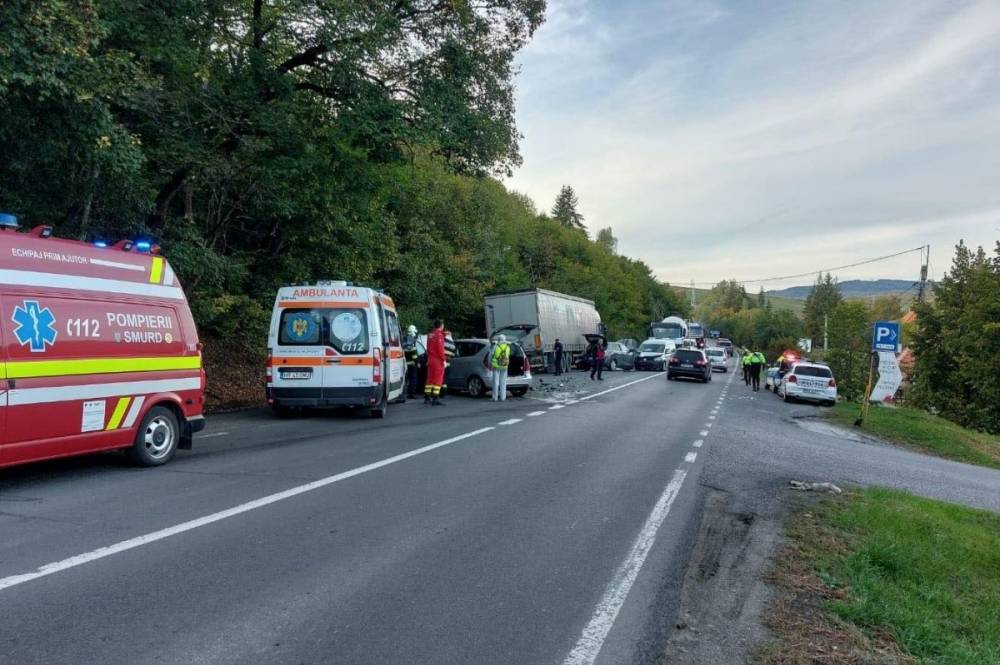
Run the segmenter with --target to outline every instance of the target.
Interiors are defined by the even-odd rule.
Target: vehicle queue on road
[[[45,225],[20,233],[15,216],[0,214],[0,294],[3,384],[4,426],[0,435],[0,466],[122,448],[137,465],[154,466],[168,462],[179,448],[191,448],[193,435],[203,428],[206,379],[197,331],[183,290],[169,263],[150,242],[123,240],[112,245],[55,238]],[[565,361],[591,371],[591,379],[601,380],[604,368],[666,371],[667,379],[694,378],[708,383],[714,371],[728,371],[729,353],[723,346],[706,348],[702,326],[672,316],[651,326],[649,339],[636,346],[634,339],[608,343],[593,302],[536,289],[497,297],[486,308],[495,318],[506,301],[545,309],[527,324],[509,324],[489,337],[454,339],[441,323],[428,335],[404,334],[393,298],[380,290],[343,281],[323,281],[278,289],[266,341],[265,394],[268,405],[281,417],[303,409],[331,407],[362,409],[375,418],[385,418],[389,404],[424,395],[426,403],[441,404],[445,391],[463,391],[476,398],[491,393],[497,399],[525,396],[532,386],[532,358],[538,359],[542,369],[560,371]],[[827,366],[799,363],[768,376],[766,386],[787,399],[836,400],[836,384]],[[545,343],[542,326],[555,330],[561,311],[588,316],[587,330],[575,332],[584,342],[576,347],[572,327]],[[517,337],[507,340],[503,332],[514,332]]]

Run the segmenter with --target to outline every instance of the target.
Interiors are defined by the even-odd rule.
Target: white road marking
[[[718,413],[719,409],[717,408],[713,408],[711,411],[712,414],[714,414]]]
[[[710,415],[708,416],[709,420],[713,420],[717,417],[714,415]]]
[[[518,418],[512,418],[498,423],[499,426],[507,426],[522,422],[522,419]]]
[[[594,614],[582,633],[576,645],[563,662],[566,665],[591,665],[595,662],[607,636],[611,629],[655,541],[658,530],[666,518],[686,476],[686,471],[677,469],[643,526],[624,561],[620,566],[597,606]]]
[[[692,445],[696,448],[700,448],[703,445],[704,441],[703,439],[699,439],[694,441]]]
[[[479,429],[378,461],[263,497],[211,514],[62,560],[44,565],[31,572],[0,578],[0,591],[56,573],[133,549],[245,513],[328,486],[431,451],[494,430],[494,426]]]
[[[598,397],[624,388],[633,385],[656,378],[660,377],[660,374],[652,374],[652,375],[627,383],[596,393],[582,397],[577,401],[583,401]]]
[[[685,455],[685,462],[687,463],[691,463],[695,462],[697,457],[697,453],[693,452],[690,452]]]
[[[703,437],[708,435],[708,430],[701,430],[699,433],[700,436],[704,436]]]
[[[223,432],[218,432],[201,435],[195,437],[200,440],[203,439],[226,436],[231,433],[227,431],[221,431]]]
[[[712,427],[714,423],[710,422],[709,422],[705,424],[706,429],[707,428],[711,428]]]
[[[527,414],[525,414],[529,417],[534,417],[542,415],[545,415],[546,411],[534,411],[536,412],[531,412]]]
[[[550,407],[549,408],[550,412],[552,410],[557,410],[565,408],[565,405],[557,404]]]

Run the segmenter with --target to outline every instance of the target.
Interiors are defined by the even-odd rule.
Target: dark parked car
[[[619,369],[626,370],[630,370],[634,369],[636,355],[637,351],[631,350],[619,342],[610,342],[605,350],[605,361],[604,365],[607,370],[614,371]]]
[[[445,382],[449,392],[466,392],[473,397],[481,397],[491,392],[491,374],[487,357],[492,347],[489,340],[477,338],[449,341],[454,347],[454,355],[449,362],[445,375]],[[526,354],[518,342],[507,342],[512,347],[507,382],[508,392],[517,397],[525,395],[531,386],[532,377]],[[417,394],[422,396],[426,380],[426,358],[425,354],[426,336],[422,335],[418,340],[417,348],[421,355],[418,359]]]
[[[717,346],[725,349],[729,357],[733,357],[733,344],[730,339],[723,338],[719,338],[716,343]]]
[[[669,362],[667,372],[667,379],[672,380],[679,377],[695,378],[707,383],[712,380],[712,365],[703,350],[687,348],[683,348],[675,351]]]

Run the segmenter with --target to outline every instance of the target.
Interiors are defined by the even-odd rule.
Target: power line
[[[925,246],[921,246],[914,248],[850,264],[816,270],[811,270],[804,273],[756,279],[738,280],[727,280],[740,284],[761,283],[766,282],[779,281],[815,275],[816,273],[831,272],[851,268],[876,262],[923,250]],[[718,282],[699,282],[699,286],[709,285],[714,286]]]

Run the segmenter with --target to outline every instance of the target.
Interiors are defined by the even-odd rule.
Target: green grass
[[[916,450],[948,459],[1000,469],[1000,439],[964,428],[945,419],[915,408],[901,407],[892,408],[872,405],[865,428],[869,432],[891,442],[901,444]],[[852,426],[860,411],[860,407],[857,403],[841,402],[828,412],[831,419],[839,424]]]
[[[854,625],[869,637],[888,636],[919,663],[942,665],[981,665],[1000,662],[1000,515],[921,498],[895,491],[873,489],[825,501],[808,520],[799,521],[789,532],[800,554],[812,558],[812,569],[826,586],[841,591],[824,606],[840,619]],[[815,543],[835,544],[818,548]]]

